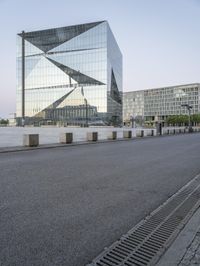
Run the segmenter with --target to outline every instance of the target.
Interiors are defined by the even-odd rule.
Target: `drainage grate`
[[[177,235],[181,229],[191,216],[200,204],[200,174],[191,181],[163,204],[138,224],[119,240],[109,247],[104,250],[89,266],[140,266],[155,265],[159,258],[161,256]]]

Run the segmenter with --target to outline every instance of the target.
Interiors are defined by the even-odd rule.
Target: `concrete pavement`
[[[195,266],[200,265],[200,209],[198,209],[191,218],[175,240],[156,265],[157,266]]]
[[[90,145],[72,146],[61,149],[57,148],[45,150],[34,150],[27,152],[23,152],[0,154],[0,253],[0,265],[66,265],[75,266],[84,265],[88,263],[101,252],[104,247],[111,244],[191,179],[200,172],[200,166],[199,162],[200,134],[191,134],[160,138],[149,138],[138,141],[113,142]]]

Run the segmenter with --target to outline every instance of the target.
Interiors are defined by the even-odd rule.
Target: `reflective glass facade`
[[[17,39],[17,116],[19,125],[24,113],[25,124],[45,124],[47,123],[69,125],[120,125],[122,122],[122,56],[107,21],[97,22],[46,30],[22,33],[18,34]],[[24,91],[22,84],[22,58],[24,58]],[[22,98],[23,90],[24,92],[24,109]],[[22,49],[24,41],[24,50]]]
[[[165,120],[168,116],[173,115],[188,114],[188,110],[180,105],[187,104],[192,105],[191,114],[200,114],[200,86],[199,82],[194,84],[190,84],[175,86],[152,89],[143,90],[141,91],[125,92],[123,96],[123,118],[124,122],[129,121],[131,116],[138,116],[136,115],[144,116],[145,120]]]

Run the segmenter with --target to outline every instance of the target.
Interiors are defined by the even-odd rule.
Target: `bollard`
[[[149,130],[151,131],[147,131],[147,136],[154,136],[154,130]]]
[[[176,129],[174,129],[173,132],[173,134],[176,134]]]
[[[88,132],[87,135],[87,140],[90,141],[98,141],[98,132]]]
[[[123,137],[126,138],[132,138],[132,131],[123,131]]]
[[[111,131],[113,132],[109,132],[108,139],[111,140],[116,140],[117,138],[117,131]]]
[[[24,134],[23,137],[23,145],[29,147],[35,147],[39,145],[39,134]]]
[[[140,130],[142,131],[137,131],[136,133],[136,137],[144,137],[144,130]]]
[[[61,133],[60,136],[60,143],[64,144],[68,144],[73,142],[73,133],[68,133],[70,132],[66,133]]]
[[[163,129],[163,135],[168,135],[168,130]]]

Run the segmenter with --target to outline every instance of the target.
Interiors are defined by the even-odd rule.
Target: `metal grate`
[[[111,246],[107,248],[90,264],[87,266],[138,266],[155,265],[159,258],[161,256],[177,235],[181,229],[191,216],[200,204],[200,174],[191,181],[163,204],[143,220]]]

